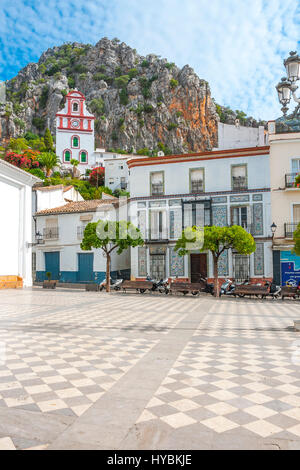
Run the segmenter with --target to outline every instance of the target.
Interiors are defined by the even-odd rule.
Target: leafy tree
[[[52,169],[60,165],[60,162],[57,156],[52,152],[42,152],[39,157],[38,160],[40,164],[40,165],[45,171],[46,176],[47,178],[50,176]]]
[[[45,147],[47,151],[52,151],[54,150],[53,145],[53,139],[50,131],[47,127],[44,136],[44,141]]]
[[[84,236],[81,245],[81,250],[90,250],[93,248],[98,248],[102,250],[106,258],[106,291],[110,293],[110,273],[111,255],[114,250],[117,250],[117,254],[121,254],[125,250],[130,247],[134,247],[143,245],[144,241],[141,236],[140,231],[131,222],[123,221],[106,221],[100,220],[97,222],[92,222],[87,225],[84,231]]]
[[[89,175],[89,181],[92,186],[96,186],[96,187],[105,185],[104,184],[105,174],[105,168],[103,167],[97,167],[93,169]]]
[[[296,230],[295,230],[293,238],[295,243],[295,245],[293,251],[296,255],[300,256],[300,223],[299,223]]]
[[[208,251],[212,252],[214,271],[214,292],[215,296],[219,296],[218,273],[218,262],[222,253],[229,249],[233,249],[240,254],[248,255],[255,251],[256,245],[252,235],[248,233],[245,229],[240,226],[235,225],[228,227],[220,227],[216,226],[204,227],[204,236],[201,240],[202,233],[197,226],[188,227],[182,232],[182,236],[177,242],[175,248],[179,255],[183,256],[190,251],[193,251],[195,246],[199,247],[199,252]]]

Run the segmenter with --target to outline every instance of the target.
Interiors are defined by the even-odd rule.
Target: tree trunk
[[[109,253],[107,253],[106,256],[106,292],[110,292],[110,264],[111,258]]]
[[[218,274],[218,258],[217,256],[213,254],[213,258],[214,278],[214,295],[215,297],[219,297],[219,291]]]

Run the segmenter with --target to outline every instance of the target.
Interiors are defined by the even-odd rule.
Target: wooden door
[[[199,282],[201,276],[202,277],[207,277],[207,255],[203,253],[199,254],[191,254],[191,281],[192,283]]]

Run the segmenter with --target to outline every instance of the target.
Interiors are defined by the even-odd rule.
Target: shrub
[[[168,70],[171,70],[175,65],[175,63],[173,62],[171,63],[166,63],[165,66]]]
[[[45,120],[43,118],[36,116],[34,118],[33,116],[32,123],[37,129],[41,131],[42,130],[45,128]]]
[[[79,79],[83,81],[84,80],[86,80],[87,76],[87,74],[85,73],[83,73],[79,75]]]
[[[171,79],[170,82],[170,86],[172,89],[178,86],[179,84],[178,80],[174,79]]]
[[[145,60],[143,60],[141,64],[141,66],[145,68],[148,67],[149,67],[150,64],[149,61]]]
[[[35,168],[31,169],[25,170],[37,177],[43,180],[45,179],[45,175],[43,171],[39,168]]]
[[[73,71],[76,73],[80,73],[80,74],[88,72],[88,71],[87,67],[81,64],[76,64],[75,66],[74,64]]]
[[[21,129],[24,130],[25,128],[25,122],[22,120],[18,118],[16,118],[15,117],[14,122],[16,125],[17,126]]]
[[[128,74],[130,78],[130,79],[134,78],[138,75],[138,71],[137,68],[133,68],[129,70]]]
[[[76,88],[75,87],[75,81],[74,77],[70,76],[68,78],[68,85],[70,89]]]
[[[99,98],[95,98],[89,103],[89,107],[91,111],[91,112],[95,113],[99,115],[103,115],[104,112],[105,114],[105,107],[103,99],[100,96]]]
[[[120,99],[120,103],[125,106],[129,103],[129,101],[128,92],[126,88],[122,88],[119,94]]]
[[[169,123],[168,128],[167,126],[168,131],[170,131],[178,127],[179,126],[175,123]]]
[[[115,79],[115,83],[119,88],[123,88],[126,87],[130,79],[129,75],[123,75],[116,78]]]
[[[44,108],[46,106],[49,94],[49,86],[45,85],[42,90],[41,96],[40,96],[39,100],[39,104],[40,108]]]

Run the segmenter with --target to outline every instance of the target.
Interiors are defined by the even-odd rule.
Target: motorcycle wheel
[[[194,296],[197,296],[199,292],[197,291],[196,291],[192,292],[193,297]]]
[[[146,290],[147,289],[139,289],[139,292],[142,294],[144,294]]]

